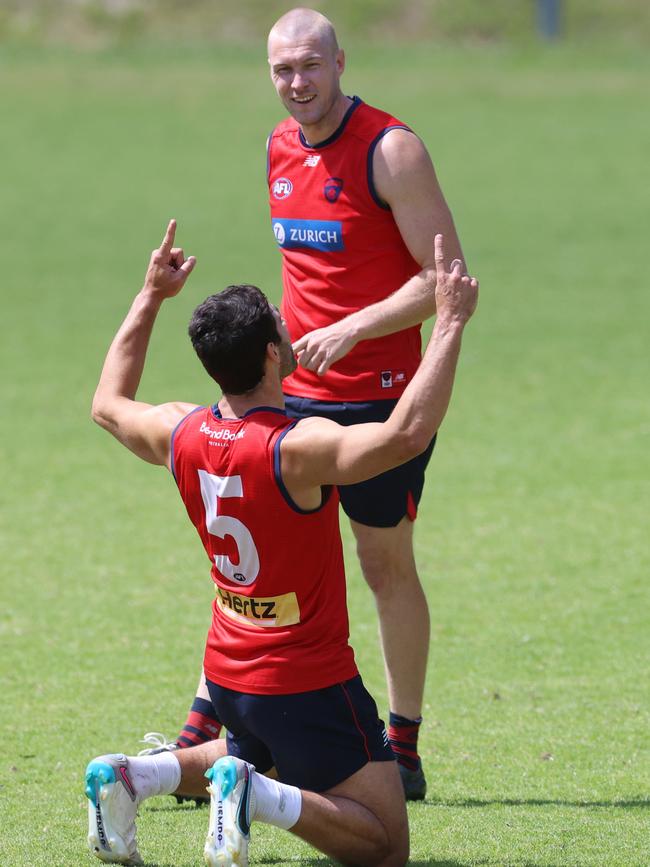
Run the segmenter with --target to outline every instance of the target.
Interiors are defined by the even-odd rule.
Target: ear
[[[281,359],[279,345],[273,342],[268,342],[266,350],[267,358],[272,360],[279,364]]]
[[[341,49],[339,49],[336,55],[336,59],[335,59],[337,71],[339,76],[343,74],[345,67],[345,52]]]

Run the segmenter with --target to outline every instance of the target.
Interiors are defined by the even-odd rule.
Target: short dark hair
[[[196,308],[190,321],[188,331],[194,348],[205,369],[226,394],[240,395],[251,391],[260,383],[264,375],[265,360],[268,343],[280,344],[281,340],[272,306],[258,287],[247,284],[227,286],[223,291],[209,297]]]

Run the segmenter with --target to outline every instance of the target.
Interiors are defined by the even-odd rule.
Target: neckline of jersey
[[[218,420],[229,422],[238,422],[255,413],[260,412],[272,412],[286,416],[286,410],[275,407],[267,406],[262,406],[254,407],[244,413],[242,417],[228,418],[224,418],[221,413],[218,407],[218,404],[214,403],[210,408],[214,417]]]
[[[338,139],[342,134],[352,115],[355,111],[363,102],[357,95],[351,97],[352,101],[352,105],[347,110],[338,128],[327,138],[321,142],[312,145],[307,142],[301,129],[299,126],[299,139],[302,146],[307,150],[315,151],[320,150],[330,145]]]

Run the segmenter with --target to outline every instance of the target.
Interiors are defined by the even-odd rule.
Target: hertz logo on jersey
[[[289,626],[300,622],[300,612],[296,594],[292,592],[273,597],[255,597],[241,595],[217,586],[216,590],[218,607],[225,615],[252,625],[267,627]]]
[[[301,248],[309,248],[324,251],[338,251],[344,249],[342,230],[342,225],[341,221],[283,219],[275,218],[272,222],[274,235],[279,246],[286,249]]]

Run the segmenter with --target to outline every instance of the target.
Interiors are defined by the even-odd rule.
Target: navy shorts
[[[261,774],[275,767],[282,782],[316,792],[326,791],[345,780],[371,761],[393,761],[394,756],[389,746],[383,721],[379,718],[376,704],[358,675],[348,681],[318,690],[282,695],[259,695],[234,691],[207,681],[211,701],[219,718],[227,729],[227,753],[253,764]]]
[[[411,520],[415,520],[424,485],[425,474],[436,440],[435,434],[427,449],[415,458],[400,466],[364,482],[339,487],[341,505],[349,518],[361,524],[373,527],[395,527],[407,514]],[[396,404],[396,400],[382,400],[367,402],[332,403],[285,395],[286,413],[292,418],[302,418],[312,416],[325,417],[345,426],[354,424],[386,421]]]

